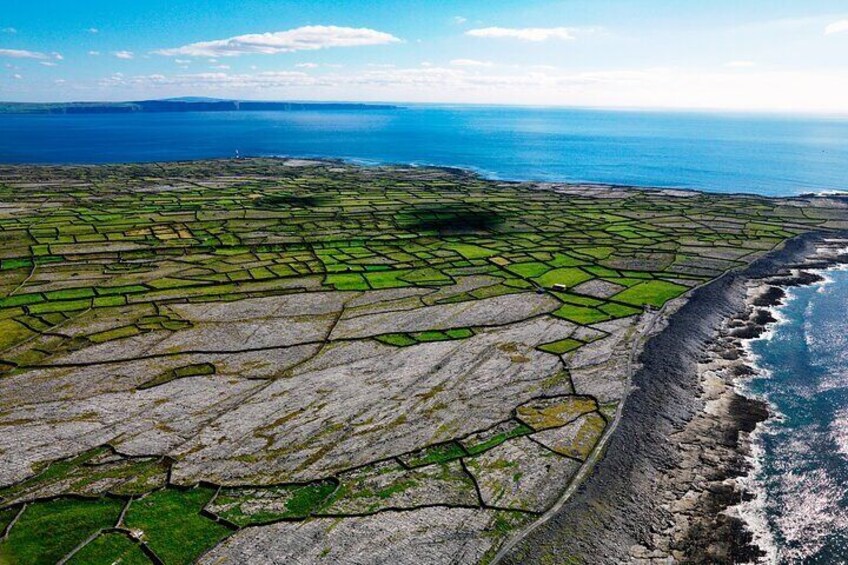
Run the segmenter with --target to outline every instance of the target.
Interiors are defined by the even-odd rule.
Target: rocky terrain
[[[687,335],[703,341],[733,306],[703,296],[730,296],[738,268],[759,269],[765,255],[799,234],[845,229],[848,214],[840,200],[809,197],[785,200],[599,186],[540,185],[493,182],[453,169],[365,168],[333,162],[293,160],[239,160],[103,167],[0,167],[0,490],[0,563],[350,562],[469,563],[540,558],[552,548],[564,559],[582,560],[598,547],[620,550],[622,559],[659,557],[687,551],[686,523],[656,525],[652,511],[671,516],[691,498],[672,474],[641,473],[642,460],[678,469],[671,447],[688,433],[712,437],[711,421],[686,431],[701,405],[694,376],[669,371],[671,354],[689,371],[698,350]],[[656,502],[657,491],[681,493],[681,501]],[[633,382],[638,352],[649,342]]]
[[[754,563],[764,554],[732,508],[750,495],[738,480],[750,471],[750,432],[770,415],[766,404],[739,395],[734,384],[752,374],[743,350],[745,341],[760,336],[774,320],[768,310],[785,296],[782,288],[819,281],[814,271],[848,260],[844,250],[848,239],[811,234],[796,239],[741,272],[731,273],[695,292],[689,302],[670,318],[668,328],[648,344],[634,381],[639,388],[630,396],[618,433],[610,443],[610,456],[579,494],[505,556],[505,562],[560,562],[558,555],[568,555],[573,562],[589,562],[594,552],[603,552],[605,563]],[[624,443],[628,440],[654,442],[655,449]]]

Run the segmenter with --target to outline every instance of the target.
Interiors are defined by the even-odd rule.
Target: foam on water
[[[752,434],[751,473],[740,481],[753,498],[732,509],[731,513],[744,519],[754,534],[755,541],[766,553],[762,563],[848,563],[848,271],[843,267],[819,272],[825,279],[814,285],[790,289],[782,305],[775,307],[772,313],[777,320],[762,337],[745,343],[744,347],[756,371],[755,376],[739,386],[741,393],[768,401],[772,417]]]

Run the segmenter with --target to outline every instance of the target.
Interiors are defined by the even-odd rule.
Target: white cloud
[[[398,38],[390,34],[366,28],[355,28],[332,26],[307,26],[280,32],[242,35],[226,39],[194,43],[180,47],[155,51],[158,54],[168,56],[237,56],[245,54],[273,54],[289,52],[315,50],[334,47],[347,47],[388,44],[399,42]]]
[[[11,34],[15,34],[17,33],[17,29],[12,27],[5,27],[7,28],[3,28],[2,31],[4,33]]]
[[[57,52],[53,52],[52,55],[56,60],[60,61],[64,60],[64,58],[61,54]]]
[[[472,29],[466,32],[466,35],[482,38],[506,38],[537,42],[545,41],[553,39],[560,40],[575,40],[577,30],[573,28],[560,27],[550,28],[515,28],[489,27],[487,28]]]
[[[209,68],[211,68],[221,70],[227,70],[231,69],[230,65],[222,64],[218,64],[220,65],[214,65]]]
[[[307,63],[300,63],[295,65],[296,68],[302,68],[313,69],[318,67],[319,65],[315,63],[305,62]]]
[[[50,57],[43,53],[25,50],[9,49],[0,49],[0,57],[7,57],[21,59],[49,59]]]
[[[54,79],[54,84],[59,85],[65,84],[67,80],[63,79],[56,79],[55,81]]]
[[[19,80],[21,80],[23,78],[22,75],[16,73],[12,75],[14,79]]]
[[[116,74],[98,83],[105,92],[125,91],[124,96],[160,97],[181,95],[186,92],[236,98],[339,100],[403,100],[411,102],[423,102],[560,105],[605,107],[682,108],[839,112],[848,113],[848,102],[842,94],[848,90],[848,74],[836,71],[767,71],[755,69],[742,73],[727,69],[713,70],[677,68],[612,69],[587,72],[571,72],[563,70],[529,70],[505,67],[503,71],[432,66],[420,67],[329,72],[316,75],[295,71],[231,73],[222,72],[170,75],[125,76]]]
[[[848,19],[842,20],[832,23],[825,28],[825,35],[830,35],[840,33],[848,32]]]
[[[133,59],[134,57],[134,53],[129,51],[118,51],[113,53],[115,57],[126,60]]]
[[[730,68],[752,68],[756,66],[756,62],[745,60],[737,60],[735,61],[731,61],[725,64],[725,67]]]
[[[467,22],[467,18],[466,18],[462,16],[455,16],[453,19],[453,23],[457,25],[461,25]]]
[[[56,67],[57,65],[57,63],[48,61],[41,61],[40,64],[44,66],[51,67]]]
[[[87,32],[91,34],[95,34],[99,33],[99,29],[92,27],[87,30]]]
[[[88,51],[88,55],[91,56],[99,56],[101,53],[98,51]]]
[[[189,59],[176,59],[173,61],[177,64],[182,65],[186,65],[191,63],[192,61]]]
[[[465,67],[491,67],[495,64],[489,61],[482,61],[470,59],[455,59],[450,61],[450,64],[454,66]]]

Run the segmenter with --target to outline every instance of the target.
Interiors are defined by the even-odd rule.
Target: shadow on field
[[[470,233],[493,230],[504,223],[504,218],[496,212],[479,208],[469,205],[446,205],[438,206],[417,207],[406,211],[400,223],[404,228],[414,231],[436,231],[443,234],[458,233]]]
[[[330,204],[332,200],[330,197],[322,195],[306,195],[302,196],[289,194],[280,193],[278,194],[267,194],[256,200],[254,205],[258,208],[267,209],[276,209],[292,207],[297,208],[307,208],[323,206]]]

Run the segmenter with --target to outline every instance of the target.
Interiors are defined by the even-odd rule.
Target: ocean
[[[758,376],[743,385],[745,392],[768,401],[774,416],[755,432],[753,447],[755,470],[747,482],[757,495],[756,499],[742,505],[741,513],[754,527],[761,545],[769,550],[768,562],[824,564],[848,563],[848,270],[842,268],[824,271],[825,282],[789,290],[785,304],[775,309],[779,321],[762,338],[749,342],[750,352],[759,370]]]
[[[332,157],[372,164],[394,163],[466,167],[489,177],[509,180],[578,181],[780,195],[848,189],[848,118],[706,113],[614,111],[546,108],[412,105],[393,110],[332,110],[326,111],[57,115],[0,115],[0,163],[108,163],[233,157],[238,150],[244,156]]]

